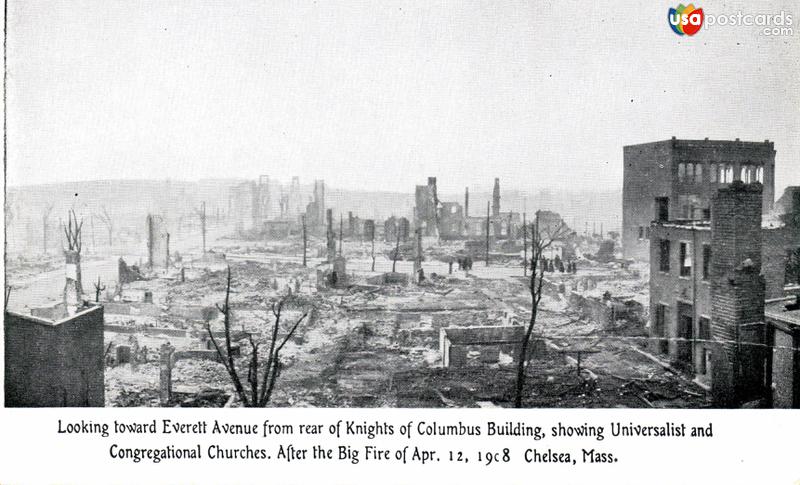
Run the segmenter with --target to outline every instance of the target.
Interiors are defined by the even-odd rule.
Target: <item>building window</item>
[[[729,164],[719,164],[718,167],[719,171],[718,172],[718,183],[733,183],[733,165]]]
[[[711,262],[712,252],[710,244],[704,244],[703,247],[703,273],[702,271],[703,280],[708,280],[710,277]]]
[[[741,180],[746,183],[751,183],[755,182],[755,171],[753,165],[743,165],[741,168]]]
[[[664,354],[668,353],[668,341],[666,338],[666,324],[668,317],[668,307],[663,304],[657,304],[656,309],[654,335],[659,338],[659,351]]]
[[[644,226],[639,226],[638,229],[638,239],[640,240],[644,239]]]
[[[692,268],[692,257],[691,244],[686,242],[681,242],[679,247],[680,253],[680,276],[690,276]]]
[[[716,164],[711,164],[710,163],[708,172],[709,174],[709,181],[713,183],[717,183],[718,169],[718,165]]]
[[[681,162],[678,166],[678,180],[681,182],[685,181],[686,177],[686,164]]]
[[[659,244],[659,270],[663,272],[670,272],[670,241],[662,239]]]
[[[650,239],[650,229],[649,227],[645,227],[645,239]]]
[[[762,166],[758,166],[756,169],[756,181],[760,183],[763,183],[763,168]]]
[[[698,372],[702,375],[706,375],[711,367],[711,352],[708,348],[703,348],[701,354],[701,359],[699,365],[700,367]]]
[[[699,184],[703,182],[703,168],[702,164],[696,163],[698,164],[694,164],[694,174],[695,180],[694,178],[695,183]]]
[[[710,320],[705,317],[700,317],[698,321],[698,338],[701,340],[707,341],[711,340],[710,325]]]
[[[661,222],[666,222],[669,218],[669,198],[665,197],[656,197],[657,215],[657,220]]]

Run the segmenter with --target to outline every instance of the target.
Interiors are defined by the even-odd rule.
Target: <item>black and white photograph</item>
[[[75,1],[5,0],[3,403],[8,408],[266,408],[434,410],[645,409],[654,422],[664,410],[759,410],[800,408],[800,5],[791,1],[662,2],[489,1]]]

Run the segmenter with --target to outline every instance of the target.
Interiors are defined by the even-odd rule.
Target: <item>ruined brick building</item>
[[[485,237],[488,230],[490,236],[500,239],[512,239],[517,237],[522,219],[521,213],[511,211],[501,212],[500,179],[495,177],[492,195],[492,201],[485,213],[481,210],[473,216],[470,215],[470,207],[469,190],[465,188],[464,204],[441,201],[438,196],[435,177],[429,177],[427,186],[416,186],[415,198],[416,202],[414,213],[414,228],[421,228],[423,236],[435,236],[447,240],[470,238]]]
[[[104,375],[104,311],[102,306],[88,305],[71,315],[63,313],[63,308],[52,309],[50,313],[41,311],[28,315],[6,311],[4,325],[5,361],[5,406],[13,407],[103,407],[105,398]]]
[[[765,324],[765,301],[784,297],[793,288],[786,285],[785,274],[770,268],[786,266],[789,250],[800,247],[800,226],[790,223],[775,227],[763,227],[762,218],[764,187],[758,182],[735,181],[720,188],[710,196],[709,213],[702,219],[672,218],[670,208],[675,206],[662,198],[654,207],[654,221],[649,225],[650,261],[650,330],[657,350],[710,386],[719,405],[730,405],[768,396],[771,363]],[[800,209],[799,203],[791,209],[796,215]]]
[[[623,150],[624,161],[622,242],[625,259],[647,260],[649,256],[649,226],[658,203],[667,202],[663,210],[667,210],[673,219],[698,220],[707,220],[711,199],[718,189],[728,186],[734,181],[759,182],[763,185],[762,204],[762,213],[767,213],[772,209],[774,198],[774,185],[775,155],[774,144],[768,140],[761,142],[702,140],[679,140],[674,137],[670,140],[627,146]]]
[[[428,177],[427,185],[419,185],[415,187],[414,227],[421,229],[422,235],[427,237],[434,236],[438,236],[438,208],[439,202],[438,198],[436,177]]]

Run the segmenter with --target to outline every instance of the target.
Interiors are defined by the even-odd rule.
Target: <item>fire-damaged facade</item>
[[[721,405],[732,405],[766,397],[769,385],[770,357],[765,322],[765,301],[782,298],[794,290],[785,280],[785,271],[772,271],[767,268],[788,266],[790,249],[800,247],[800,228],[788,217],[787,223],[777,227],[768,227],[762,220],[764,187],[758,182],[748,184],[735,180],[711,196],[708,218],[697,220],[670,216],[672,204],[665,200],[655,203],[655,221],[649,226],[650,244],[650,329],[657,351],[667,355],[672,362],[694,374],[700,383],[710,386],[716,402]]]
[[[706,140],[681,140],[674,138],[670,140],[627,146],[623,150],[623,210],[622,233],[623,256],[627,259],[647,260],[650,255],[649,227],[658,206],[665,201],[669,204],[663,208],[676,218],[692,220],[707,220],[711,199],[718,189],[726,187],[735,181],[750,183],[759,182],[763,187],[761,212],[766,214],[772,209],[774,200],[775,151],[773,142],[767,140],[760,142]]]
[[[500,179],[495,177],[491,203],[486,208],[486,212],[479,211],[476,215],[470,217],[469,206],[470,208],[469,189],[465,189],[464,203],[441,201],[438,196],[436,177],[429,177],[427,185],[416,186],[415,191],[414,228],[420,229],[423,236],[428,237],[433,236],[445,240],[454,240],[467,238],[484,237],[488,234],[497,239],[513,239],[519,236],[522,225],[522,216],[521,212],[501,211]]]

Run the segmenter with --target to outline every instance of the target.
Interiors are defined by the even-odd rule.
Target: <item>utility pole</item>
[[[374,224],[373,224],[371,232],[371,254],[372,262],[371,271],[374,272],[375,270],[375,229]]]
[[[305,215],[301,215],[302,226],[303,248],[303,267],[307,266],[307,238],[306,219]]]
[[[523,268],[523,276],[527,276],[528,259],[527,256],[527,231],[526,214],[524,211],[523,216],[523,245],[524,249]]]
[[[341,213],[340,214],[340,222],[339,243],[339,255],[343,257],[342,236],[343,238],[343,221]]]
[[[486,228],[486,238],[485,259],[486,257],[485,264],[488,268],[489,264],[489,257],[490,235],[490,202],[487,201],[487,205]]]
[[[399,227],[396,232],[397,236],[396,246],[395,249],[393,257],[392,273],[396,273],[396,262],[398,258],[399,254],[400,234]]]

